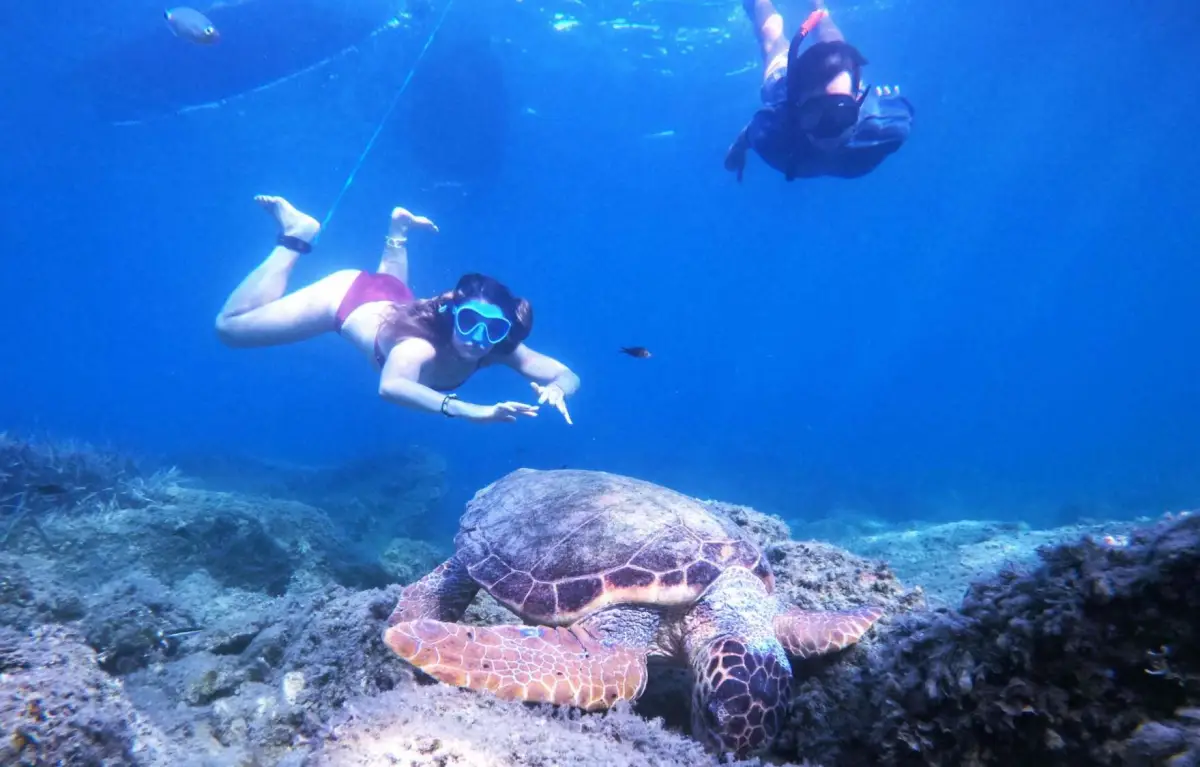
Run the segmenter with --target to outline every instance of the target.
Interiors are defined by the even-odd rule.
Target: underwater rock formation
[[[131,458],[112,451],[95,450],[85,446],[44,441],[34,442],[0,433],[0,549],[4,548],[14,535],[29,530],[44,537],[39,522],[47,513],[69,511],[85,504],[141,508],[151,503],[156,477],[144,478]]]
[[[405,585],[414,582],[439,565],[449,556],[449,552],[424,540],[403,537],[393,539],[380,556],[381,565],[387,571],[393,582]]]
[[[379,639],[405,576],[431,567],[438,555],[436,544],[404,535],[355,542],[340,515],[353,498],[339,483],[362,489],[382,531],[390,529],[389,508],[412,523],[416,506],[388,506],[366,463],[325,470],[304,478],[303,470],[280,471],[246,494],[202,488],[175,473],[143,474],[135,463],[109,451],[0,439],[0,738],[0,764],[228,765],[233,764],[593,765],[716,766],[718,759],[684,734],[689,700],[677,678],[661,674],[635,708],[600,714],[522,705],[425,682]],[[710,500],[707,505],[734,520],[768,553],[782,598],[805,607],[837,608],[867,602],[887,605],[889,615],[852,650],[798,666],[794,712],[771,760],[841,765],[1200,764],[1200,656],[1200,517],[1184,516],[1120,535],[1041,549],[1038,566],[991,574],[972,585],[960,609],[924,610],[922,588],[903,585],[891,566],[826,543],[794,540],[787,523],[745,507]],[[929,557],[979,544],[1005,552],[1004,530],[963,525],[939,531],[923,550]],[[441,484],[440,463],[432,460],[390,465],[386,486],[410,500]],[[467,613],[468,623],[512,622],[512,614],[482,593]],[[324,497],[334,511],[282,496],[299,488],[306,501]]]
[[[1040,547],[1075,542],[1088,535],[1101,539],[1108,536],[1121,541],[1138,523],[1131,520],[1109,521],[1081,521],[1051,529],[1035,529],[1026,523],[1014,521],[964,520],[936,523],[890,523],[853,517],[819,521],[798,526],[801,534],[826,540],[864,557],[886,559],[889,565],[904,582],[921,584],[932,607],[957,607],[973,582],[985,578],[1006,567],[1036,565]]]
[[[62,764],[66,765],[135,764],[155,737],[125,697],[120,682],[96,668],[92,651],[72,632],[60,626],[49,625],[21,631],[0,627],[0,765]]]
[[[766,553],[776,580],[776,588],[781,600],[801,608],[815,610],[847,609],[862,604],[880,605],[891,615],[925,607],[924,593],[921,587],[906,588],[885,561],[868,559],[827,543],[793,540],[790,528],[782,519],[743,506],[710,500],[704,504],[733,520]],[[871,631],[859,643],[868,646],[873,640]]]
[[[1195,767],[1200,764],[1200,708],[1182,708],[1177,711],[1177,718],[1170,721],[1148,722],[1138,727],[1133,736],[1125,744],[1125,763],[1133,767],[1154,767],[1165,764],[1171,767]]]
[[[339,731],[338,741],[328,743],[317,764],[345,767],[396,764],[430,767],[446,765],[469,765],[473,767],[541,767],[549,765],[571,765],[575,767],[717,767],[718,762],[696,741],[663,727],[661,720],[647,720],[621,708],[602,715],[582,715],[576,710],[524,705],[479,695],[464,695],[462,691],[444,686],[421,687],[418,694],[391,692],[355,705],[347,726]],[[757,759],[726,764],[745,767],[761,767],[764,763]]]
[[[852,657],[844,667],[815,675],[800,685],[794,712],[795,751],[827,765],[969,765],[1054,764],[1126,765],[1177,742],[1181,753],[1195,740],[1194,708],[1200,700],[1200,577],[1200,518],[1186,515],[1131,534],[1128,545],[1112,545],[1090,539],[1041,551],[1041,566],[1029,572],[1010,569],[972,586],[960,610],[946,609],[903,617],[881,630],[870,650]]]
[[[22,482],[7,485],[0,513],[0,661],[4,699],[0,703],[0,763],[182,765],[367,763],[383,749],[400,749],[407,763],[436,765],[453,758],[474,759],[486,751],[495,764],[540,764],[570,749],[577,764],[610,764],[615,752],[629,765],[715,764],[693,740],[625,711],[602,717],[539,710],[417,684],[412,670],[397,660],[380,638],[400,585],[370,590],[341,519],[299,501],[202,489],[178,473],[142,474],[133,460],[87,447],[8,441],[3,444],[7,471]],[[370,470],[360,463],[285,482],[312,497],[332,498],[338,481],[368,487]],[[437,550],[425,541],[393,541],[377,570],[432,568]],[[387,483],[398,495],[432,485],[430,463],[388,463]],[[472,721],[471,737],[450,737]],[[385,497],[376,478],[374,497]]]
[[[185,457],[177,465],[190,476],[199,478],[206,484],[236,493],[297,501],[320,510],[338,521],[343,535],[353,543],[388,543],[394,538],[415,538],[427,533],[426,522],[439,514],[445,489],[446,464],[442,457],[417,446],[379,452],[331,466],[304,466],[286,465],[243,457]]]

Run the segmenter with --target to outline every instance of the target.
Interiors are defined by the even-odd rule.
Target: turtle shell
[[[648,482],[609,473],[577,470],[541,471],[520,468],[478,492],[468,504],[455,540],[459,558],[470,574],[493,597],[529,621],[564,626],[606,605],[624,603],[669,606],[691,604],[726,567],[737,565],[754,571],[772,592],[774,580],[764,556],[730,519],[692,498]]]

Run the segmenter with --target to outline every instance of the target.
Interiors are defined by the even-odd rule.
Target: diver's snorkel
[[[829,14],[825,8],[813,10],[800,26],[789,44],[784,115],[788,135],[796,137],[792,142],[789,168],[795,164],[797,156],[808,143],[824,150],[832,149],[857,123],[861,107],[870,91],[862,83],[862,66],[869,63],[856,48],[842,40],[819,41],[800,54],[800,49],[806,39]],[[849,95],[821,92],[840,72],[849,72],[852,81]],[[789,181],[795,177],[789,170],[785,175]]]
[[[790,42],[787,61],[787,102],[797,104],[810,96],[818,80],[829,81],[841,71],[849,71],[853,80],[851,90],[860,104],[869,89],[864,89],[862,82],[862,67],[869,63],[859,50],[842,40],[819,41],[801,55],[800,49],[809,35],[830,13],[824,8],[813,11],[800,26]]]
[[[789,59],[793,59],[800,44],[812,31],[822,21],[829,16],[828,10],[824,8],[820,8],[811,12],[805,20],[800,26],[796,35],[792,39],[789,52]]]

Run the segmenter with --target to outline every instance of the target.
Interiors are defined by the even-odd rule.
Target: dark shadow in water
[[[502,170],[510,132],[511,107],[503,60],[490,39],[483,33],[447,29],[435,40],[415,74],[402,104],[400,124],[401,141],[397,143],[432,184],[477,186],[494,180]]]

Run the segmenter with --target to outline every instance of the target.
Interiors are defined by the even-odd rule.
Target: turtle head
[[[769,747],[783,726],[791,696],[792,673],[782,647],[774,637],[752,640],[736,637],[722,637],[712,643],[707,654],[709,659],[703,675],[697,673],[694,684],[692,716],[693,734],[719,753],[732,752],[740,759]]]
[[[773,623],[777,603],[759,578],[743,568],[729,568],[718,577],[694,605],[685,621],[685,642],[693,675],[692,734],[718,753],[733,752],[739,759],[770,747],[785,721],[792,690],[792,672],[785,650],[776,637]]]

